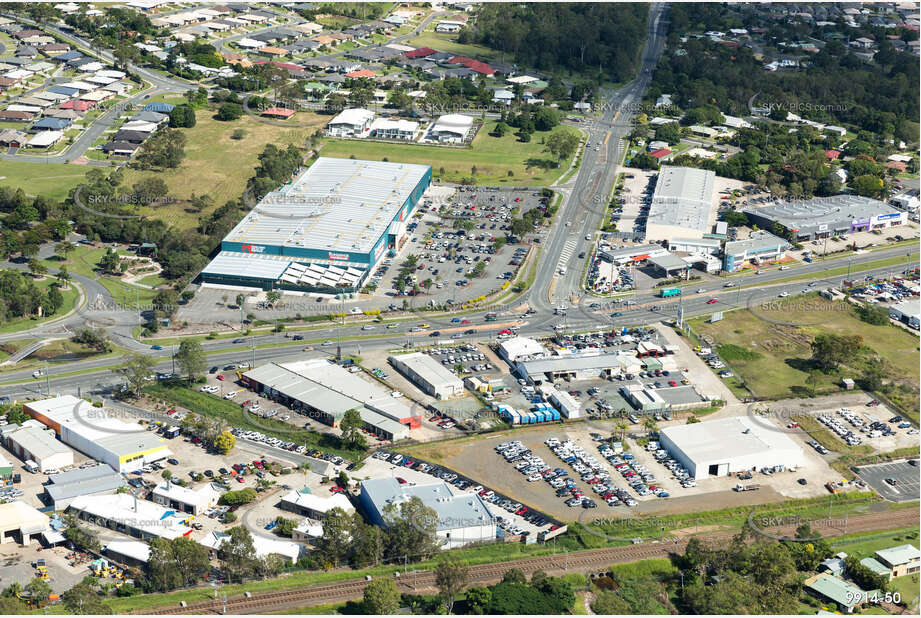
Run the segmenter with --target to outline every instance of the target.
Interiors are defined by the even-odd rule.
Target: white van
[[[31,460],[24,461],[24,469],[32,473],[37,473],[39,470],[39,466],[35,461]]]

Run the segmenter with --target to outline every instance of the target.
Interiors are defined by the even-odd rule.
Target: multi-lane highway
[[[840,284],[841,275],[829,276],[829,269],[850,265],[854,276],[885,276],[917,263],[918,247],[881,249],[841,259],[802,264],[785,271],[766,271],[758,276],[729,278],[736,287],[724,288],[727,278],[715,278],[685,287],[681,299],[659,299],[652,290],[640,291],[629,298],[631,305],[602,302],[579,292],[584,261],[571,258],[596,235],[623,155],[624,142],[634,114],[651,78],[652,69],[665,44],[668,5],[655,3],[651,5],[648,38],[642,54],[642,64],[635,79],[617,91],[607,93],[600,116],[587,127],[588,138],[578,171],[571,181],[561,186],[563,200],[554,226],[544,238],[535,280],[528,291],[505,307],[491,307],[461,315],[473,324],[464,326],[452,321],[457,314],[425,315],[424,320],[443,338],[481,340],[489,338],[498,329],[482,320],[487,311],[499,311],[500,319],[494,324],[517,323],[522,334],[535,336],[551,334],[557,328],[581,330],[643,324],[676,317],[680,306],[685,317],[742,307],[786,293],[794,295],[814,280],[823,287]],[[299,332],[307,341],[298,344],[278,334],[251,336],[244,345],[227,338],[202,343],[213,365],[246,360],[278,360],[302,355],[304,344],[331,354],[336,347],[315,345],[324,340],[342,340],[345,353],[361,349],[390,349],[410,342],[427,343],[428,333],[407,333],[421,315],[401,314],[396,329],[360,330],[367,319],[360,316],[341,326],[326,325]],[[106,328],[116,344],[131,350],[143,350],[160,360],[158,370],[170,369],[172,349],[154,350],[132,338],[132,329],[140,323],[135,309],[114,307],[109,294],[97,281],[73,275],[86,292],[86,304],[75,314],[26,333],[32,337],[58,336],[86,325]],[[55,366],[49,380],[32,381],[31,370],[12,371],[0,377],[0,395],[33,396],[49,386],[52,392],[101,387],[118,382],[111,370],[114,359],[92,359]],[[189,85],[137,67],[138,72],[160,89],[180,89]],[[892,257],[906,257],[900,266],[868,270],[865,264]],[[339,312],[339,306],[316,304],[315,313]],[[570,307],[565,317],[554,316],[554,308],[564,303]],[[89,45],[80,38],[57,32],[78,45]],[[527,306],[536,312],[523,319],[522,307]],[[558,274],[561,261],[567,262],[566,274]],[[621,314],[611,318],[612,310]]]

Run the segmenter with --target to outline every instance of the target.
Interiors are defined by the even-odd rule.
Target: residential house
[[[350,108],[344,110],[331,120],[327,127],[327,131],[328,135],[336,137],[367,137],[370,132],[370,128],[375,116],[374,112],[370,110],[359,108]]]
[[[877,551],[875,554],[877,559],[885,566],[890,569],[891,577],[900,577],[906,575],[917,573],[921,570],[921,553],[917,547],[909,544],[902,545]]]

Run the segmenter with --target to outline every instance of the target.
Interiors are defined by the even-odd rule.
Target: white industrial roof
[[[355,510],[351,503],[346,496],[340,493],[336,493],[329,496],[322,496],[310,493],[304,493],[293,490],[281,497],[282,501],[291,503],[304,508],[321,513],[325,513],[334,508],[339,508],[348,513],[352,512]]]
[[[434,510],[438,519],[436,529],[442,531],[468,527],[489,525],[494,523],[494,519],[480,497],[473,493],[462,492],[455,494],[449,485],[441,481],[416,485],[400,484],[395,478],[383,477],[362,482],[361,487],[381,514],[388,505],[398,505],[417,496],[425,506]]]
[[[361,108],[349,108],[342,111],[329,122],[329,125],[337,125],[342,124],[360,126],[365,124],[373,120],[375,116],[375,112]]]
[[[32,456],[41,459],[64,453],[72,453],[71,449],[56,439],[53,432],[43,426],[40,428],[31,426],[24,426],[7,435],[7,439],[13,441],[32,454]]]
[[[308,249],[335,251],[369,252],[385,232],[404,204],[429,171],[431,166],[423,165],[321,157],[294,181],[267,195],[223,240],[230,242],[253,243]]]
[[[431,130],[433,132],[449,132],[464,135],[472,128],[473,122],[473,117],[461,114],[447,114],[439,117],[434,124]]]
[[[505,356],[509,361],[513,362],[525,356],[529,356],[539,354],[544,354],[546,351],[542,344],[533,339],[519,336],[504,341],[500,344],[500,348]]]
[[[69,395],[64,395],[59,397],[28,403],[26,407],[38,413],[52,421],[116,454],[129,454],[166,447],[163,441],[151,432],[145,431],[139,424],[123,422],[103,409],[93,407],[88,401]]]
[[[379,118],[374,120],[370,126],[371,131],[380,130],[394,130],[415,133],[418,129],[420,123],[401,119],[395,119]]]
[[[401,363],[411,370],[424,380],[436,388],[443,386],[458,389],[463,389],[463,382],[440,363],[427,354],[420,352],[404,354],[391,356],[390,359],[397,364]]]
[[[176,513],[173,509],[123,493],[118,494],[87,496],[78,496],[71,503],[71,508],[90,514],[118,521],[157,537],[171,539],[190,534],[192,529],[184,524],[190,516],[184,513]]]
[[[712,201],[715,173],[709,170],[681,167],[663,167],[659,173],[646,226],[658,225],[682,227],[691,230],[707,230]]]
[[[49,528],[49,517],[42,513],[32,506],[18,500],[0,505],[0,530],[7,531],[15,528],[19,528],[28,533],[33,534]]]
[[[151,550],[150,546],[147,543],[139,541],[117,541],[109,541],[103,550],[109,551],[138,560],[145,563],[149,561]]]
[[[165,497],[178,502],[191,505],[204,506],[216,503],[220,493],[210,482],[196,489],[185,487],[167,481],[157,486],[153,491],[153,494]]]
[[[771,429],[744,416],[712,420],[694,424],[676,425],[662,429],[661,433],[666,436],[681,449],[688,458],[696,462],[707,462],[719,459],[723,460],[761,453],[801,452],[800,448],[784,433],[777,429]]]

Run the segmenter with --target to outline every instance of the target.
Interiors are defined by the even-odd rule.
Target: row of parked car
[[[562,441],[554,437],[550,437],[544,442],[561,460],[570,465],[574,472],[580,475],[580,479],[587,483],[595,494],[610,506],[617,506],[623,504],[630,506],[635,506],[636,502],[622,490],[613,485],[609,474],[598,459],[570,440]],[[581,495],[581,491],[574,482],[564,487],[557,488],[557,495],[564,498],[568,492],[572,496],[566,500],[567,506],[574,507],[592,508],[596,506],[593,500]]]
[[[462,491],[469,491],[477,493],[484,501],[497,506],[524,519],[539,528],[549,526],[552,530],[555,525],[548,521],[544,516],[513,500],[494,491],[477,484],[472,480],[458,475],[452,471],[443,469],[436,465],[411,459],[398,453],[391,453],[384,451],[376,451],[372,457],[376,459],[430,475],[456,487]],[[506,519],[499,517],[496,522],[508,533],[518,535],[529,535],[528,531],[522,529]],[[397,477],[398,482],[406,482],[401,479]]]
[[[841,439],[851,446],[857,446],[861,444],[862,440],[859,435],[850,430],[837,420],[830,416],[823,414],[818,417],[819,422],[825,425],[829,428]],[[851,417],[851,423],[856,427],[862,426],[862,422],[850,413],[846,413]],[[837,413],[842,414],[841,409]]]
[[[307,447],[307,446],[269,436],[257,431],[246,430],[239,428],[232,428],[231,433],[236,437],[266,444],[278,448],[310,456],[319,459],[331,462],[335,465],[340,465],[347,464],[348,460],[340,456]]]
[[[654,458],[671,472],[673,476],[684,488],[688,488],[697,486],[696,478],[692,477],[685,467],[673,457],[655,441],[650,441],[646,446],[647,451],[653,451]]]

